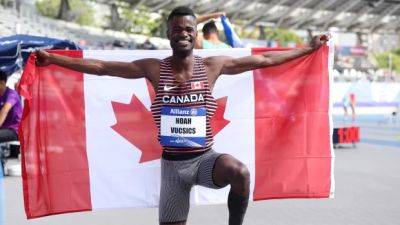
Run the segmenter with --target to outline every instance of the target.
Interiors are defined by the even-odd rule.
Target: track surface
[[[395,121],[389,117],[381,116],[377,117],[361,117],[354,123],[335,116],[335,126],[355,124],[361,126],[361,142],[354,148],[350,146],[339,146],[335,151],[336,156],[335,167],[336,190],[334,199],[306,199],[272,200],[263,201],[250,204],[245,221],[245,225],[317,225],[321,224],[330,225],[342,225],[346,224],[353,225],[400,225],[400,120]],[[5,206],[6,225],[132,225],[158,224],[157,209],[130,209],[96,212],[77,213],[53,216],[31,220],[26,220],[23,208],[21,177],[6,177],[4,181],[6,197]],[[222,225],[227,225],[228,212],[225,205],[191,207],[188,224],[195,225],[205,224]]]

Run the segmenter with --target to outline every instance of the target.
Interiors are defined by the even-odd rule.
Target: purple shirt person
[[[20,98],[16,91],[11,89],[6,86],[7,80],[7,75],[4,71],[0,71],[0,143],[18,140],[18,128],[21,120],[22,108]],[[0,158],[2,174],[4,174],[5,156],[3,149],[4,148],[0,148]]]
[[[18,140],[18,129],[21,119],[22,111],[22,107],[20,98],[16,91],[11,89],[6,86],[7,78],[7,74],[1,71],[0,72],[0,143],[9,141]]]
[[[18,132],[18,129],[21,118],[22,112],[22,108],[21,104],[20,97],[16,91],[11,89],[7,87],[4,93],[0,98],[0,108],[2,108],[7,104],[9,104],[11,108],[10,109],[7,114],[5,119],[1,126],[1,128],[7,128],[12,129]]]

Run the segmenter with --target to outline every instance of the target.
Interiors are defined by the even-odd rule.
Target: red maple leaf
[[[110,127],[115,131],[139,149],[142,153],[139,163],[155,160],[161,158],[162,148],[157,139],[158,131],[151,113],[135,95],[133,95],[130,104],[125,104],[112,101],[112,106],[116,117],[117,123]],[[217,109],[211,120],[211,126],[214,136],[220,132],[229,122],[223,118],[226,106],[227,96],[216,100],[218,105]],[[148,87],[151,99],[154,100],[154,92],[150,84]]]
[[[157,139],[158,131],[155,123],[151,113],[142,103],[135,95],[133,95],[130,104],[125,104],[116,102],[112,102],[112,106],[116,117],[117,123],[110,127],[115,131],[139,149],[142,153],[139,163],[155,160],[160,158],[162,152],[162,148]]]
[[[213,135],[214,136],[216,136],[224,127],[228,125],[230,121],[226,120],[224,117],[224,115],[226,107],[227,100],[227,96],[215,100],[217,103],[217,108],[210,122]]]

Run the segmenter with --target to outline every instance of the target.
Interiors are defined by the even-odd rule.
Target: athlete
[[[197,35],[196,18],[192,10],[186,7],[177,7],[169,14],[167,35],[173,52],[171,56],[162,60],[152,58],[148,58],[130,62],[121,62],[71,58],[41,51],[36,52],[36,65],[43,66],[54,64],[84,73],[100,75],[107,75],[131,79],[142,78],[148,79],[156,91],[156,96],[151,108],[155,122],[159,130],[158,138],[163,148],[161,164],[161,187],[159,207],[159,224],[185,225],[189,210],[189,193],[194,184],[216,189],[230,185],[231,189],[228,197],[229,225],[239,225],[243,223],[243,219],[248,205],[250,180],[248,168],[242,163],[230,155],[217,153],[212,149],[213,141],[210,124],[210,120],[217,106],[211,93],[216,81],[221,74],[232,75],[259,68],[277,65],[308,54],[325,44],[328,38],[322,35],[314,37],[308,46],[292,50],[268,52],[261,55],[256,55],[239,58],[220,56],[201,58],[193,54],[194,43]]]

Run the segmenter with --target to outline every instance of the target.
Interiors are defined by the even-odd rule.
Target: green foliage
[[[82,25],[95,25],[94,16],[94,10],[86,1],[80,0],[68,0],[70,1],[71,9],[74,13],[76,13],[77,18],[76,16],[75,22]]]
[[[277,40],[279,41],[281,46],[288,46],[286,45],[290,42],[294,42],[297,44],[301,44],[302,42],[301,38],[296,34],[293,32],[289,30],[277,28],[274,29],[270,28],[265,28],[266,39],[269,40]]]
[[[55,18],[57,17],[58,12],[60,5],[60,0],[40,0],[36,1],[36,7],[41,14],[48,17]]]
[[[82,0],[69,0],[71,10],[76,16],[76,17],[74,21],[75,22],[82,25],[95,25],[94,18],[93,19],[94,11],[86,1]],[[36,6],[39,12],[43,15],[52,18],[56,18],[58,14],[61,1],[62,0],[37,0],[36,2]]]
[[[375,59],[379,68],[382,68],[389,69],[390,65],[389,64],[390,60],[390,56],[391,54],[392,62],[392,70],[398,72],[396,73],[400,73],[400,56],[399,52],[400,50],[398,50],[391,52],[387,52],[376,54],[374,56]]]
[[[266,27],[265,29],[264,27],[265,39],[268,40],[274,40],[279,41],[280,45],[283,46],[287,46],[288,42],[293,42],[297,44],[302,44],[302,41],[300,37],[295,33],[289,30],[277,28],[272,28]],[[260,35],[260,32],[258,27],[256,27],[252,29],[247,29],[239,30],[237,31],[239,36],[242,38],[253,39],[259,39]],[[240,24],[238,23],[234,22],[237,24]]]
[[[259,33],[257,29],[251,29],[253,30],[246,29],[242,29],[240,30],[236,30],[237,33],[240,38],[249,39],[258,39],[259,35]]]
[[[126,24],[124,31],[131,33],[136,33],[151,36],[160,36],[160,27],[162,22],[160,17],[153,14],[144,6],[140,5],[137,9],[133,10],[129,8],[121,8],[120,15],[121,18]]]

